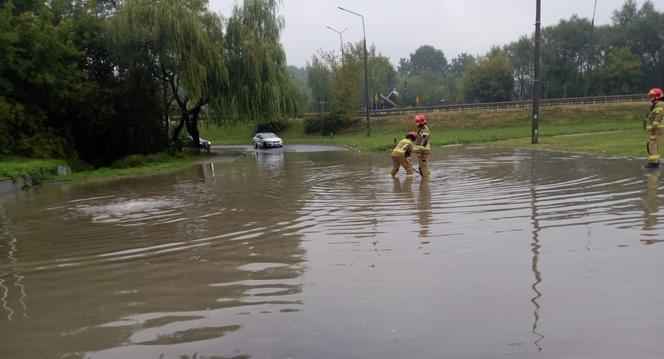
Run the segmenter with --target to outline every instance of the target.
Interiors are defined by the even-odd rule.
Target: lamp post
[[[342,34],[349,28],[344,28],[344,30],[340,31],[337,30],[329,26],[325,26],[329,29],[335,32],[339,35],[340,39],[341,50],[342,62],[343,62],[344,51],[343,40]]]
[[[349,10],[341,7],[337,8],[341,10],[358,16],[362,19],[363,31],[364,60],[364,66],[365,88],[365,111],[366,119],[367,137],[370,137],[371,133],[370,121],[369,108],[369,97],[368,84],[367,53],[366,40],[365,29],[364,16],[355,12]]]

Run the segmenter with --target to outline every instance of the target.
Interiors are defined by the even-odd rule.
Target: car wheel
[[[264,148],[268,148],[268,147],[267,143],[263,142],[262,147]]]
[[[258,144],[254,142],[254,144],[253,144],[255,149],[259,148],[258,147]]]

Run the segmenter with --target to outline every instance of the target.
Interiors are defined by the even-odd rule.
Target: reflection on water
[[[269,169],[278,169],[284,166],[284,153],[282,148],[275,148],[267,150],[263,149],[256,149],[254,152],[258,166],[262,168]]]
[[[540,316],[539,312],[541,308],[539,301],[542,295],[538,287],[542,282],[542,275],[539,268],[539,258],[541,246],[539,237],[540,229],[538,207],[537,181],[538,175],[538,153],[534,153],[531,162],[530,190],[531,200],[531,207],[532,239],[531,248],[533,254],[531,268],[534,277],[534,281],[531,287],[535,295],[530,299],[534,306],[534,320],[532,328],[532,332],[536,337],[534,344],[538,351],[542,350],[541,343],[545,337],[538,332],[538,328]]]
[[[0,273],[0,302],[7,315],[7,321],[12,322],[17,314],[27,319],[27,314],[25,300],[27,295],[23,283],[24,276],[19,272],[15,272],[10,276],[5,273]],[[0,239],[3,239],[6,244],[6,258],[2,258],[0,263],[5,262],[14,266],[18,261],[18,255],[17,239],[12,233],[7,230],[9,226],[9,222],[4,212],[4,208],[0,206]]]
[[[420,242],[422,247],[429,243],[428,238],[431,234],[430,228],[433,221],[433,218],[431,206],[431,194],[428,180],[422,180],[419,185],[418,202],[418,222],[420,226],[418,237],[420,237]],[[424,252],[424,254],[429,254],[428,252]]]
[[[3,200],[0,207],[0,351],[7,358],[61,357],[66,358],[305,358],[516,357],[659,358],[657,335],[664,327],[656,315],[664,290],[660,285],[664,245],[650,245],[664,240],[660,216],[660,171],[643,172],[638,161],[544,152],[463,147],[442,149],[431,156],[432,179],[388,177],[389,159],[383,154],[361,154],[349,151],[301,153],[295,150],[249,150],[244,158],[230,163],[206,163],[176,174],[93,184],[53,184]]]
[[[657,237],[657,233],[655,230],[658,223],[658,219],[660,204],[658,189],[660,181],[660,175],[661,173],[658,168],[657,170],[652,170],[647,173],[645,181],[645,188],[643,192],[643,208],[644,216],[643,231],[642,235],[646,238],[642,239],[643,244],[654,244],[662,241],[651,237]]]

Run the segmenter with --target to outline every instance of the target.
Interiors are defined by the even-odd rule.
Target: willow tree
[[[227,45],[229,80],[226,95],[223,99],[225,107],[225,118],[248,118],[252,120],[268,120],[275,116],[290,114],[296,111],[296,100],[292,83],[288,73],[285,54],[280,42],[280,34],[284,26],[283,18],[277,13],[281,0],[244,0],[242,6],[235,5],[227,26],[226,41]]]
[[[195,145],[199,145],[198,120],[202,108],[209,103],[214,103],[223,94],[227,84],[227,74],[222,19],[208,9],[207,0],[126,0],[122,4],[113,20],[113,36],[120,56],[127,68],[147,68],[162,84],[165,126],[167,130],[170,121],[168,115],[170,106],[174,100],[179,109],[180,119],[172,134],[173,141],[177,143],[181,131],[184,126],[192,137]]]

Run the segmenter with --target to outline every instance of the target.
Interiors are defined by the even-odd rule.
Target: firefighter
[[[404,139],[399,142],[394,149],[391,154],[393,165],[390,174],[393,178],[398,171],[400,166],[404,168],[408,177],[413,177],[413,170],[409,160],[409,158],[413,150],[414,145],[413,141],[415,140],[417,135],[413,130],[406,135]]]
[[[660,161],[659,142],[662,132],[662,122],[664,114],[664,94],[661,88],[654,88],[649,91],[648,95],[652,103],[650,110],[646,119],[646,129],[648,132],[649,138],[646,146],[648,154],[648,162],[645,167],[648,168],[655,168],[659,167]]]
[[[422,114],[415,115],[415,120],[417,128],[416,133],[416,138],[414,144],[414,150],[417,154],[420,173],[423,178],[430,178],[430,172],[428,162],[428,158],[431,152],[430,141],[430,132],[427,126],[427,120],[426,116]]]

